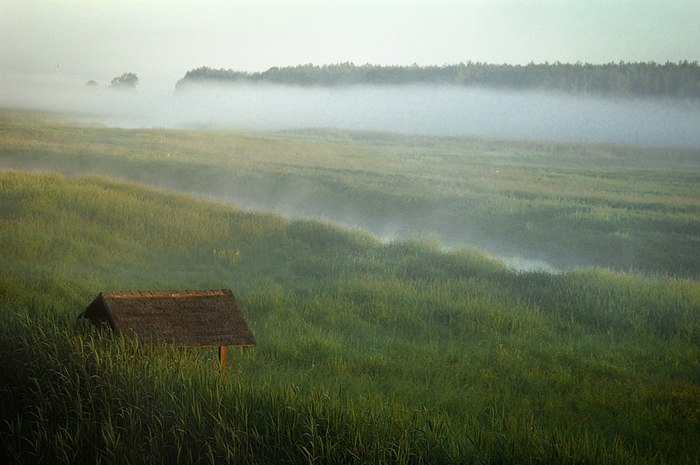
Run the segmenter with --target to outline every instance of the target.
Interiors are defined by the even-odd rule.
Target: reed
[[[9,463],[187,463],[314,462],[337,463],[657,463],[698,461],[696,442],[699,420],[697,367],[700,360],[700,289],[696,280],[584,268],[560,274],[515,272],[475,250],[446,251],[434,240],[383,243],[365,233],[309,220],[293,221],[96,177],[70,179],[55,175],[2,172],[0,178],[3,215],[0,231],[0,392],[2,459]],[[219,375],[213,351],[139,346],[135,340],[103,334],[74,318],[98,291],[193,287],[234,289],[258,342],[258,348],[231,353],[226,377]],[[241,251],[233,263],[211,251]]]
[[[697,237],[700,221],[697,186],[700,181],[700,153],[697,149],[655,148],[406,135],[329,130],[304,130],[270,134],[153,130],[130,130],[80,126],[49,115],[34,115],[0,110],[0,167],[58,172],[72,176],[101,174],[164,189],[234,202],[245,207],[255,207],[348,222],[381,235],[434,235],[446,246],[463,246],[466,242],[498,254],[543,257],[557,267],[592,266],[696,278],[700,270]]]

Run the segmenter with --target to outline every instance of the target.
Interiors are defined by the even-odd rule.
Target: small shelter
[[[222,373],[225,369],[227,346],[253,346],[257,343],[239,308],[232,290],[215,290],[102,292],[94,300],[78,317],[87,318],[97,327],[109,326],[115,333],[134,334],[142,343],[172,343],[180,347],[217,347]]]

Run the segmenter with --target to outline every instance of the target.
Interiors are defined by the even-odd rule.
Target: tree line
[[[443,84],[463,86],[477,86],[502,89],[537,90],[552,90],[584,95],[661,96],[689,99],[700,99],[700,66],[697,61],[690,62],[686,60],[678,63],[626,62],[600,64],[580,63],[551,63],[518,65],[471,62],[438,66],[384,66],[367,64],[359,66],[349,62],[321,66],[310,64],[287,67],[274,67],[262,72],[250,72],[202,67],[187,72],[183,79],[177,82],[176,89],[181,89],[192,83],[213,82],[248,82],[311,86],[430,84]]]

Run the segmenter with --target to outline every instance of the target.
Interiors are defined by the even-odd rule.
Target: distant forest
[[[386,85],[417,84],[444,84],[462,86],[476,86],[503,89],[538,90],[552,90],[584,95],[659,96],[696,100],[700,99],[700,66],[697,61],[659,64],[654,62],[624,62],[603,64],[575,63],[553,63],[518,65],[471,62],[452,65],[434,66],[381,66],[368,64],[359,66],[352,63],[344,63],[319,66],[311,64],[288,67],[274,67],[262,72],[248,72],[202,67],[187,72],[184,78],[177,82],[176,89],[181,89],[192,83],[215,82],[233,83],[240,82],[270,83],[303,86]]]

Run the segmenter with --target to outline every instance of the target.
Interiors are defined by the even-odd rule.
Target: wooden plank
[[[220,365],[220,370],[222,374],[225,374],[226,368],[226,346],[220,346],[218,350],[218,354]]]

